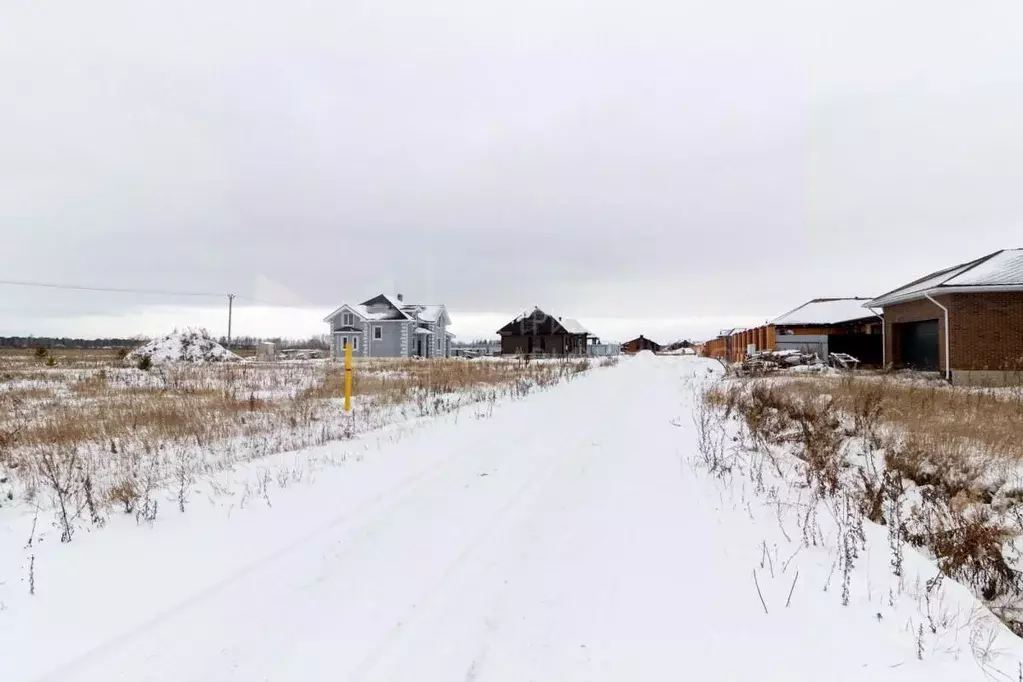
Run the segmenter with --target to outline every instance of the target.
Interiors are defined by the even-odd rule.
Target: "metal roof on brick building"
[[[868,298],[853,298],[822,298],[812,300],[772,320],[768,323],[776,326],[819,325],[838,324],[875,316],[862,306],[870,300]]]
[[[921,299],[927,295],[991,291],[1023,291],[1023,249],[1006,249],[989,254],[981,258],[935,272],[889,292],[866,303],[870,307],[879,307]]]

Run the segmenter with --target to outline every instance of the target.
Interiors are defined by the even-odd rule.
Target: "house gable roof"
[[[642,341],[646,341],[657,347],[662,347],[662,345],[653,340],[646,337],[644,335],[640,335],[640,336],[625,342],[620,345],[628,345]]]
[[[443,321],[448,326],[451,322],[444,305],[426,304],[404,304],[401,309],[411,318],[415,318],[423,322],[432,323]]]
[[[395,297],[385,294],[381,294],[359,304],[368,309],[371,307],[387,306],[387,310],[374,313],[381,316],[376,319],[412,319],[404,309],[406,306]]]
[[[851,298],[824,298],[814,299],[770,321],[769,325],[782,326],[805,325],[810,326],[834,324],[838,324],[875,317],[873,313],[863,307],[870,299],[865,298],[853,297]]]
[[[866,305],[870,307],[881,307],[926,298],[927,294],[980,292],[985,291],[1023,291],[1023,249],[1006,249],[995,252],[974,260],[937,271],[888,292],[870,301]]]
[[[435,323],[442,319],[447,326],[452,323],[444,305],[429,305],[405,303],[394,296],[386,294],[380,294],[359,304],[343,304],[324,318],[324,322],[330,322],[343,312],[350,312],[367,321],[408,321],[413,320],[418,308],[420,322]]]
[[[538,307],[524,311],[498,331],[498,335],[508,335],[518,333],[524,333],[528,326],[530,333],[535,329],[537,334],[545,335],[554,334],[590,335],[588,331],[578,321],[571,318],[560,318],[550,315]]]
[[[373,319],[370,313],[362,305],[355,305],[343,304],[336,309],[324,318],[323,322],[332,322],[337,316],[343,312],[349,312],[354,314],[364,320],[368,320]]]

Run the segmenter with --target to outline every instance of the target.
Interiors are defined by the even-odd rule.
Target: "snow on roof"
[[[400,311],[410,306],[397,297],[398,295],[382,294],[373,298],[383,297],[388,303]]]
[[[525,310],[515,317],[512,323],[519,322],[530,317],[538,311],[549,317],[553,317],[569,334],[589,334],[590,332],[577,320],[573,318],[564,318],[551,315],[538,307],[534,307]]]
[[[875,307],[918,299],[935,290],[963,287],[1023,287],[1023,249],[1008,249],[993,253],[978,259],[935,272],[889,292],[869,302],[870,306]]]
[[[348,310],[369,321],[375,321],[393,319],[412,319],[415,315],[416,309],[419,308],[419,320],[431,323],[437,322],[446,311],[443,305],[407,303],[399,300],[396,295],[380,294],[360,304],[343,304],[324,318],[324,322],[330,322],[344,310]],[[382,299],[393,307],[394,311],[370,311],[368,304],[377,299]]]
[[[524,310],[514,318],[513,322],[518,322],[532,316],[536,311],[541,310],[537,307],[532,308],[528,308]]]
[[[343,304],[323,319],[324,322],[331,322],[337,315],[346,310],[354,313],[364,319],[370,321],[382,320],[391,317],[391,314],[386,312],[370,312],[364,304],[351,305],[353,304]]]
[[[833,299],[814,299],[771,321],[770,324],[777,326],[836,324],[875,316],[863,306],[870,300],[865,298],[835,298]]]
[[[417,327],[414,333],[418,335],[433,335],[432,331],[426,328],[422,327]]]
[[[572,318],[559,318],[558,321],[567,332],[571,334],[588,334],[588,331],[579,321]]]
[[[405,304],[402,308],[406,314],[415,317],[415,312],[417,308],[419,309],[418,318],[421,321],[433,323],[438,321],[444,312],[444,305],[433,305],[419,304],[411,305]]]
[[[943,286],[986,286],[1009,285],[1023,285],[1023,249],[1010,249],[1001,251],[971,267],[945,282]]]

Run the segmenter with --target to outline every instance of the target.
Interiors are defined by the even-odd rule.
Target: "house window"
[[[353,317],[352,313],[346,312],[342,314],[342,322],[343,326],[351,326],[353,323]]]
[[[356,336],[351,337],[351,339],[353,348],[353,352],[358,350],[358,344],[359,338],[360,337]]]
[[[373,336],[374,340],[382,340],[382,326],[378,325],[374,327]]]
[[[344,353],[347,346],[348,340],[348,336],[340,336],[340,342],[339,353]]]

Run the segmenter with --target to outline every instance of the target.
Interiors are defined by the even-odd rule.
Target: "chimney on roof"
[[[403,294],[399,293],[396,296],[398,301],[401,302],[403,302]]]

